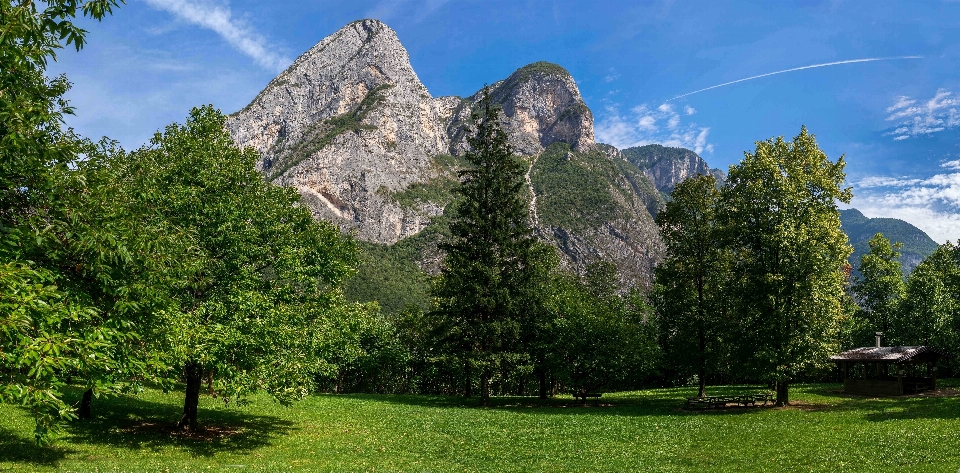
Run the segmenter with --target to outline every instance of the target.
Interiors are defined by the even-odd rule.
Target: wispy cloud
[[[259,65],[269,70],[279,72],[286,68],[293,61],[288,58],[274,52],[276,48],[268,44],[265,38],[257,32],[242,19],[233,17],[228,4],[216,5],[205,2],[193,2],[185,0],[145,0],[147,4],[153,7],[173,14],[180,19],[215,32],[236,49],[250,57]]]
[[[938,242],[960,239],[960,160],[954,160],[940,164],[946,172],[923,178],[868,177],[855,183],[856,198],[853,205],[869,216],[879,216],[903,219],[922,229]]]
[[[775,75],[797,71],[838,65],[882,61],[910,59],[922,59],[924,56],[899,56],[895,57],[864,58],[831,62],[798,67],[762,74],[723,83],[682,94],[669,99],[669,101],[706,91],[738,83]]]
[[[661,144],[667,146],[689,148],[699,154],[713,152],[714,146],[708,142],[710,127],[702,127],[692,122],[684,123],[683,119],[697,113],[692,107],[684,107],[682,116],[672,104],[664,103],[654,109],[646,103],[633,108],[628,113],[622,114],[616,105],[606,106],[604,115],[594,128],[598,141],[611,144],[621,149],[649,144]]]
[[[604,77],[604,81],[607,82],[612,82],[620,78],[620,74],[617,72],[615,68],[611,67],[607,76]]]
[[[890,114],[885,120],[896,123],[896,128],[892,131],[884,134],[887,136],[893,136],[895,140],[902,140],[923,135],[927,135],[955,127],[960,126],[960,97],[944,89],[939,89],[932,98],[924,102],[905,96],[898,97],[893,105],[887,108],[886,112]]]

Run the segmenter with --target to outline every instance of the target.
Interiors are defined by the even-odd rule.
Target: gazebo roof
[[[850,350],[843,352],[838,355],[831,356],[831,361],[883,362],[898,363],[911,360],[915,358],[919,358],[924,361],[934,361],[944,356],[950,356],[948,353],[940,349],[927,346],[888,346],[886,347],[863,347]]]

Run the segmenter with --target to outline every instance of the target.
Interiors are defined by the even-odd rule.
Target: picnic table
[[[603,393],[588,392],[580,391],[576,391],[571,393],[575,399],[581,399],[581,404],[585,405],[588,398],[592,398],[594,400],[594,404],[597,405],[599,404],[599,400]]]
[[[750,393],[735,395],[715,396],[693,397],[687,398],[686,403],[686,407],[715,409],[716,408],[737,407],[755,407],[759,405],[766,405],[774,401],[773,395],[769,393]]]

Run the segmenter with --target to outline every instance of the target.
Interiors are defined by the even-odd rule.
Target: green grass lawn
[[[807,385],[791,389],[797,406],[786,408],[733,409],[710,412],[681,411],[682,399],[695,393],[692,389],[661,389],[603,395],[601,406],[576,407],[569,398],[542,403],[532,398],[495,398],[495,408],[477,408],[474,400],[451,397],[366,395],[318,395],[286,408],[265,397],[256,397],[244,408],[225,407],[216,399],[202,398],[200,417],[209,430],[201,437],[174,436],[169,432],[180,411],[181,396],[150,390],[138,397],[94,400],[95,420],[70,424],[53,447],[41,448],[32,444],[32,421],[17,408],[0,405],[0,471],[368,471],[385,472],[550,471],[653,471],[660,472],[777,471],[856,472],[903,471],[956,472],[960,467],[960,397],[924,397],[877,399],[844,396],[833,392],[839,385]],[[708,394],[736,393],[748,388],[716,388]]]

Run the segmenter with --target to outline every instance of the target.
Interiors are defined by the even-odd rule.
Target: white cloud
[[[653,108],[645,103],[633,108],[627,114],[622,114],[616,105],[607,106],[601,119],[595,124],[595,134],[599,142],[608,143],[620,149],[649,144],[660,144],[666,146],[688,148],[700,154],[713,152],[714,147],[708,140],[710,128],[700,126],[694,122],[684,123],[684,116],[689,117],[696,112],[692,107],[686,106],[681,113],[677,112],[672,104],[665,103]]]
[[[855,184],[855,192],[857,196],[853,205],[868,216],[898,218],[909,222],[923,230],[939,243],[960,239],[960,171],[960,159],[940,164],[944,169],[955,172],[947,172],[920,179],[913,178],[873,177],[863,179]]]
[[[885,110],[889,115],[886,120],[896,123],[896,128],[892,131],[884,134],[887,136],[893,136],[896,141],[934,133],[950,128],[960,126],[960,98],[951,92],[940,88],[932,98],[924,102],[905,96],[897,97],[896,102]]]
[[[612,82],[620,78],[620,74],[617,72],[615,68],[611,67],[609,70],[609,74],[608,75],[604,77],[604,81],[607,82]]]
[[[960,160],[954,160],[952,161],[948,161],[942,164],[941,166],[947,169],[960,171]]]
[[[192,2],[185,0],[145,0],[147,4],[157,9],[172,13],[180,19],[213,31],[219,35],[233,47],[253,59],[260,66],[279,73],[293,61],[274,52],[275,47],[268,44],[266,40],[241,19],[233,17],[228,5],[216,5],[206,2]]]

